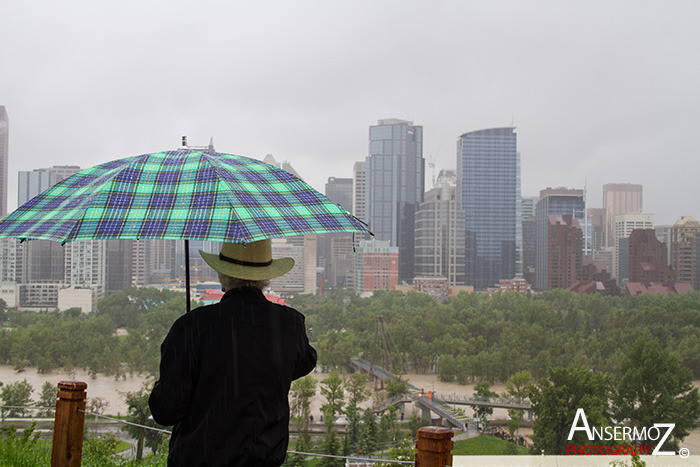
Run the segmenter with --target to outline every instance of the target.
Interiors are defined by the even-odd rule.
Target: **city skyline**
[[[367,157],[367,126],[383,118],[402,118],[424,126],[424,158],[438,168],[454,169],[455,145],[460,134],[478,129],[516,126],[522,165],[522,196],[531,196],[548,187],[587,188],[587,206],[602,207],[602,185],[612,183],[636,183],[645,186],[645,211],[655,214],[658,224],[671,224],[684,215],[700,216],[700,186],[694,176],[700,172],[700,105],[695,83],[700,81],[700,56],[686,53],[686,45],[700,42],[700,32],[694,24],[700,10],[698,3],[647,4],[629,1],[605,2],[463,4],[408,2],[308,2],[303,8],[282,2],[260,2],[253,5],[189,5],[184,2],[152,3],[147,7],[127,2],[118,8],[69,1],[60,5],[15,3],[4,10],[0,32],[0,105],[6,106],[12,124],[10,142],[9,209],[15,208],[17,171],[60,165],[92,166],[116,158],[177,147],[183,134],[195,145],[206,145],[212,136],[217,150],[262,158],[267,154],[292,162],[301,175],[320,192],[328,176],[351,177],[353,163]],[[426,188],[430,187],[431,171],[426,169]]]

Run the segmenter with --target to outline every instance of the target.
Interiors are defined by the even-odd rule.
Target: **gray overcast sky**
[[[549,186],[588,187],[588,206],[601,207],[604,183],[643,183],[645,211],[654,214],[657,225],[672,223],[685,214],[700,218],[700,1],[499,1],[479,2],[354,0],[350,1],[118,1],[0,1],[0,105],[6,105],[10,121],[10,210],[16,207],[17,171],[56,165],[91,166],[111,159],[178,147],[181,134],[193,145],[206,145],[212,136],[217,150],[260,158],[270,152],[279,160],[288,160],[307,181],[322,192],[327,176],[351,177],[353,161],[365,159],[368,145],[368,127],[381,118],[405,118],[424,126],[424,157],[441,168],[455,168],[455,139],[464,132],[516,123],[522,167],[522,194],[532,195]]]

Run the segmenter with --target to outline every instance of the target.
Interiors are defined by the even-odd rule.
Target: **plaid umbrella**
[[[180,149],[171,151],[141,155],[112,161],[78,172],[30,200],[0,221],[0,237],[53,240],[64,243],[69,241],[103,239],[185,239],[240,243],[247,243],[267,238],[318,233],[343,232],[370,233],[363,223],[295,176],[275,166],[243,156],[196,150]]]

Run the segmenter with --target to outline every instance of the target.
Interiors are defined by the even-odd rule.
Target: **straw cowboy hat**
[[[246,244],[223,243],[220,254],[207,253],[200,250],[199,253],[206,263],[216,271],[227,276],[247,280],[267,280],[281,276],[290,271],[294,265],[294,259],[289,257],[277,259],[272,259],[271,239],[266,239]]]

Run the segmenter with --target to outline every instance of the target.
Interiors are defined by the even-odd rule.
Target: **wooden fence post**
[[[420,428],[417,432],[416,452],[415,463],[416,467],[435,467],[452,466],[452,454],[453,444],[452,439],[454,432],[448,428],[428,426]]]
[[[58,385],[51,464],[52,467],[79,467],[81,464],[84,420],[85,416],[84,411],[86,407],[86,391],[87,386],[86,382],[66,381],[60,381]]]

